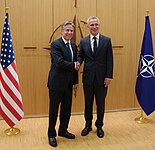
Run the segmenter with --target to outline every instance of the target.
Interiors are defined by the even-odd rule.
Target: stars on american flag
[[[9,25],[9,23],[7,24],[5,20],[3,31],[2,45],[1,52],[1,57],[0,61],[3,68],[3,69],[8,66],[9,66],[12,61],[14,61],[14,53],[13,49],[11,36],[10,33],[10,29],[8,25]],[[7,15],[5,19],[9,19],[7,17]]]

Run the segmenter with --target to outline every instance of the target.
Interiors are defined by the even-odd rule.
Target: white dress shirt
[[[73,60],[73,50],[72,49],[70,40],[68,41],[67,41],[62,37],[63,40],[66,46],[67,43],[69,43],[69,47],[71,52],[72,58],[72,62]]]
[[[92,52],[94,52],[94,39],[93,38],[94,36],[90,34],[90,40]],[[94,37],[96,37],[97,43],[97,48],[99,44],[99,33]]]

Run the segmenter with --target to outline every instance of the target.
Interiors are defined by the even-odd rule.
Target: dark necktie
[[[95,55],[97,51],[97,41],[96,37],[93,37],[94,41],[93,45],[94,47],[93,46],[94,50],[93,48],[94,54]]]
[[[71,48],[70,50],[69,42],[67,42],[66,45],[68,51],[70,55],[71,60],[73,60],[72,57]]]

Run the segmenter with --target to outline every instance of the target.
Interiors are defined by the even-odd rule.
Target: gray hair
[[[70,25],[74,28],[75,28],[75,24],[74,26],[73,22],[69,21],[66,21],[62,23],[61,26],[61,31],[63,31],[66,26],[69,25]]]
[[[87,23],[88,25],[90,21],[90,20],[95,19],[100,23],[99,19],[97,18],[99,17],[94,16],[90,16],[89,18],[88,16]]]

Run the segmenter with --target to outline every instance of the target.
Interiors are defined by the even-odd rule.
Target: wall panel
[[[53,24],[54,29],[55,29],[65,21],[68,20],[68,21],[72,21],[74,17],[75,11],[74,5],[75,5],[73,0],[68,0],[64,1],[60,0],[54,0],[53,3],[53,14],[52,18]],[[59,31],[55,33],[54,39],[58,38],[59,36],[60,38],[60,30],[57,30]]]
[[[49,43],[49,39],[52,31],[53,31],[52,26],[52,12],[53,14],[52,5],[53,1],[49,0],[44,1],[40,0],[26,0],[21,1],[21,0],[15,1],[9,1],[9,8],[11,29],[14,47],[17,65],[17,70],[18,70],[21,89],[22,96],[23,100],[25,113],[26,115],[47,114],[48,112],[48,105],[49,101],[48,96],[47,83],[48,71],[50,67],[50,58],[49,51],[43,48],[48,47]]]
[[[80,41],[80,40],[82,37],[80,33],[80,29],[81,29],[82,35],[85,36],[89,34],[88,29],[85,23],[86,22],[89,15],[93,15],[96,14],[96,1],[92,0],[89,0],[89,2],[88,4],[88,0],[77,0],[76,6],[78,6],[75,8],[76,18],[77,16],[76,21],[76,44],[79,45]],[[84,110],[84,97],[82,81],[83,63],[81,69],[80,67],[79,76],[79,89],[77,93],[77,97],[75,99],[73,96],[73,111],[76,112],[83,112]],[[79,21],[79,25],[78,23]]]
[[[118,0],[120,1],[112,0],[43,0],[12,0],[6,2],[9,7],[9,19],[13,41],[17,66],[25,112],[26,115],[48,114],[48,107],[49,100],[48,96],[47,81],[48,73],[50,68],[49,41],[52,33],[64,20],[72,20],[76,14],[76,42],[78,46],[81,37],[79,27],[80,26],[83,35],[85,36],[89,33],[85,22],[90,15],[97,15],[101,22],[101,33],[111,37],[112,43],[114,47],[113,49],[114,55],[114,78],[109,88],[107,99],[106,108],[107,110],[120,109],[124,109],[138,107],[137,101],[135,95],[135,83],[142,38],[144,30],[144,18],[146,10],[150,10],[151,24],[152,27],[153,43],[155,43],[154,32],[155,25],[154,21],[155,19],[154,0]],[[82,85],[82,66],[79,72],[79,90],[76,99],[73,95],[73,112],[84,112],[84,99]],[[2,1],[0,7],[0,32],[1,34],[4,22],[4,9],[5,1]],[[55,34],[52,41],[61,36],[60,29]],[[79,20],[79,25],[77,24]]]
[[[136,34],[137,26],[137,1],[133,0],[129,1],[123,0],[118,1],[114,0],[110,0],[108,1],[104,0],[100,0],[97,4],[97,15],[101,20],[101,32],[111,38],[113,46],[114,60],[114,79],[113,79],[109,88],[109,92],[107,98],[107,109],[113,109],[130,108],[134,107],[134,97],[135,77],[135,72],[136,66],[135,62],[136,56],[136,46],[137,32]]]

